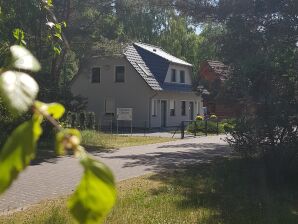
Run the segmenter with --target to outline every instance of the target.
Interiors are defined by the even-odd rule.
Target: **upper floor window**
[[[101,71],[99,67],[95,67],[93,68],[92,68],[91,83],[100,83],[100,75]]]
[[[115,82],[121,83],[125,81],[125,76],[124,78],[125,74],[125,67],[123,66],[116,66],[115,75]]]
[[[180,83],[185,83],[185,71],[181,70],[183,71],[180,71]]]
[[[176,69],[172,69],[171,78],[171,82],[176,82]]]

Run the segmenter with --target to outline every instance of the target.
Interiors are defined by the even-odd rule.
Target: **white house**
[[[103,123],[108,119],[116,120],[116,114],[117,108],[133,108],[133,126],[141,128],[145,127],[150,128],[158,128],[179,126],[182,121],[189,120],[193,120],[197,114],[202,114],[202,98],[197,92],[193,91],[192,74],[192,65],[180,59],[169,54],[159,47],[154,46],[142,43],[135,43],[125,48],[124,53],[120,56],[101,57],[95,56],[81,69],[78,75],[74,78],[71,89],[73,94],[82,96],[88,98],[88,110],[95,112],[100,123]]]

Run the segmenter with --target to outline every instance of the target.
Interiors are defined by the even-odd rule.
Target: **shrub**
[[[196,119],[196,121],[200,121],[204,120],[203,116],[197,116]]]
[[[217,130],[220,133],[224,133],[224,123],[220,122],[219,121],[218,126],[217,128],[217,123],[218,122],[209,120],[207,121],[199,121],[194,122],[189,125],[188,124],[187,131],[188,131],[192,133],[197,132],[195,133],[204,132],[205,134],[205,128],[206,122],[207,122],[207,133],[213,133],[211,134],[217,133]]]

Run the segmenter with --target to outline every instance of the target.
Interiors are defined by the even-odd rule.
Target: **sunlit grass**
[[[125,147],[133,146],[150,144],[166,142],[172,141],[175,139],[169,138],[159,137],[137,136],[127,136],[117,135],[107,134],[99,132],[93,131],[82,131],[82,137],[83,141],[82,144],[86,146],[91,148],[114,149]]]
[[[152,174],[118,183],[118,199],[117,204],[106,220],[106,224],[154,224],[158,223],[187,224],[298,224],[298,193],[297,188],[287,187],[282,183],[278,186],[267,181],[263,167],[257,162],[249,162],[238,159],[222,159],[211,163],[186,166],[180,170],[172,170],[166,173]],[[67,210],[65,204],[66,198],[52,201],[47,201],[24,211],[0,218],[0,223],[17,224],[30,223],[34,224],[41,223],[69,224],[74,222]]]

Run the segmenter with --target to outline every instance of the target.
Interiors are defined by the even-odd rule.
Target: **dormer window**
[[[176,80],[176,69],[172,69],[171,78],[171,82],[176,82],[177,78]]]
[[[180,83],[185,83],[185,71],[181,70],[183,71],[180,71]]]

